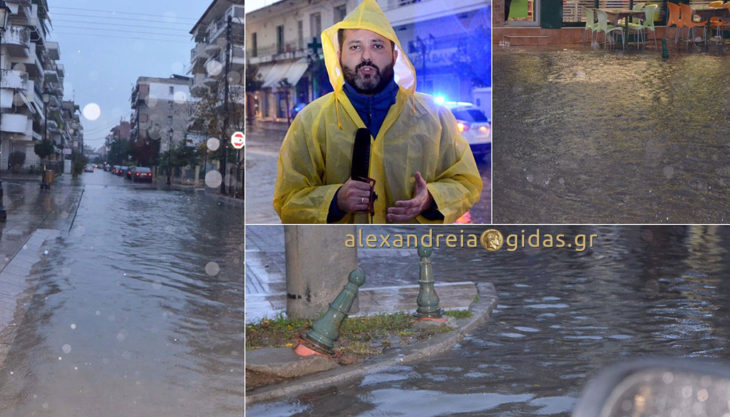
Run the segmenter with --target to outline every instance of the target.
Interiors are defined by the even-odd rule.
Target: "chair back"
[[[597,26],[596,30],[605,32],[608,30],[608,26],[607,22],[608,18],[606,12],[601,10],[596,9],[595,11],[597,20],[597,22],[596,26]]]
[[[584,17],[585,15],[586,30],[595,30],[596,26],[593,9],[589,8],[583,7]]]
[[[634,3],[632,10],[635,11],[641,11],[644,7],[644,3],[636,3],[635,5]],[[637,24],[641,24],[641,19],[637,17],[632,17],[631,22],[632,23]]]
[[[671,2],[667,2],[668,10],[669,10],[669,14],[666,25],[667,27],[672,26],[680,27],[682,23],[680,16],[681,11],[680,6],[676,4]]]
[[[686,27],[690,27],[698,25],[693,20],[694,12],[690,5],[686,4],[679,4],[680,10],[681,11],[680,16],[680,21],[682,22],[682,26]]]
[[[644,27],[649,28],[654,31],[654,18],[657,11],[658,6],[656,5],[649,5],[644,8],[645,15],[645,20],[643,24]]]
[[[722,1],[713,1],[708,4],[708,7],[713,8],[723,8],[724,6],[724,2]]]

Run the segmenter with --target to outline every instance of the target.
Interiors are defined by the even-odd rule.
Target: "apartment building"
[[[284,0],[246,14],[247,58],[253,82],[248,82],[252,116],[260,120],[287,121],[288,111],[298,102],[307,103],[331,90],[321,51],[321,31],[342,19],[359,4],[359,0]],[[474,88],[490,86],[490,0],[456,0],[445,2],[434,0],[380,0],[379,4],[392,24],[402,45],[417,71],[417,90],[428,93],[442,95],[449,100],[472,101]]]
[[[46,138],[55,142],[57,154],[50,159],[61,159],[68,135],[64,134],[67,124],[64,120],[62,109],[64,66],[57,62],[60,58],[60,51],[58,43],[47,40],[49,28],[48,19],[48,6],[46,0],[5,0],[5,5],[10,12],[0,45],[0,170],[7,169],[9,155],[17,150],[26,154],[25,166],[39,166],[40,161],[33,148],[36,142]]]
[[[148,77],[143,76],[138,78],[131,94],[131,106],[133,111],[130,123],[130,139],[132,143],[151,143],[159,140],[159,152],[165,152],[185,140],[187,131],[188,121],[193,111],[194,102],[190,90],[192,78],[179,75],[172,75],[168,78]]]
[[[222,158],[213,164],[218,166],[223,177],[222,192],[243,198],[243,152],[235,152],[230,145],[230,139],[233,132],[244,130],[245,89],[244,4],[244,0],[213,0],[190,32],[194,37],[196,45],[191,51],[192,94],[199,99],[201,104],[189,122],[190,137],[201,138],[219,137],[224,147],[224,155],[237,155],[236,164],[227,164],[233,160]]]
[[[203,98],[213,98],[218,107],[223,105],[225,100],[226,84],[225,75],[228,71],[228,100],[230,105],[243,107],[245,100],[244,88],[245,82],[244,18],[244,0],[214,0],[195,25],[190,32],[194,37],[197,45],[191,51],[192,94],[196,97]],[[238,121],[232,120],[230,125],[236,125]]]

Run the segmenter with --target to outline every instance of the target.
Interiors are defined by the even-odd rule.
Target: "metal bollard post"
[[[443,317],[443,311],[439,307],[439,299],[434,286],[434,279],[430,259],[433,249],[419,246],[418,251],[420,258],[420,269],[419,284],[420,286],[417,301],[418,308],[415,314],[419,321],[446,321]]]
[[[662,51],[661,55],[663,59],[667,59],[669,56],[667,46],[666,39],[662,39]]]
[[[346,317],[358,292],[358,288],[364,284],[365,280],[365,275],[359,268],[352,271],[349,275],[348,282],[331,304],[327,312],[318,320],[313,324],[312,329],[306,334],[305,338],[300,340],[294,347],[294,352],[301,356],[309,356],[313,354],[317,354],[325,356],[329,356],[333,354],[334,343],[339,337],[339,330],[342,322]]]

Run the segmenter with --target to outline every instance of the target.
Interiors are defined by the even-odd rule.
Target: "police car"
[[[458,130],[468,142],[474,155],[477,160],[488,157],[491,151],[491,144],[492,138],[490,121],[479,108],[468,102],[445,102],[444,105],[449,108],[456,119]]]

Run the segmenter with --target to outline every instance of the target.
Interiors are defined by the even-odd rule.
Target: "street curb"
[[[342,367],[275,385],[263,387],[246,394],[246,404],[249,405],[257,402],[273,400],[285,396],[293,396],[320,389],[352,379],[393,366],[416,361],[442,352],[450,348],[462,339],[469,331],[489,318],[497,303],[497,296],[495,287],[490,283],[476,283],[479,299],[469,307],[473,317],[457,320],[457,324],[461,326],[455,331],[436,336],[426,341],[405,348],[399,349],[357,365]]]
[[[10,305],[0,305],[0,370],[2,368],[10,348],[15,338],[17,330],[23,321],[28,308],[28,302],[23,302],[33,295],[35,289],[27,280],[34,265],[43,260],[42,249],[48,246],[49,242],[61,235],[60,231],[53,229],[36,229],[24,243],[19,252],[14,255],[12,260],[4,267],[0,273],[1,290],[3,297]]]

